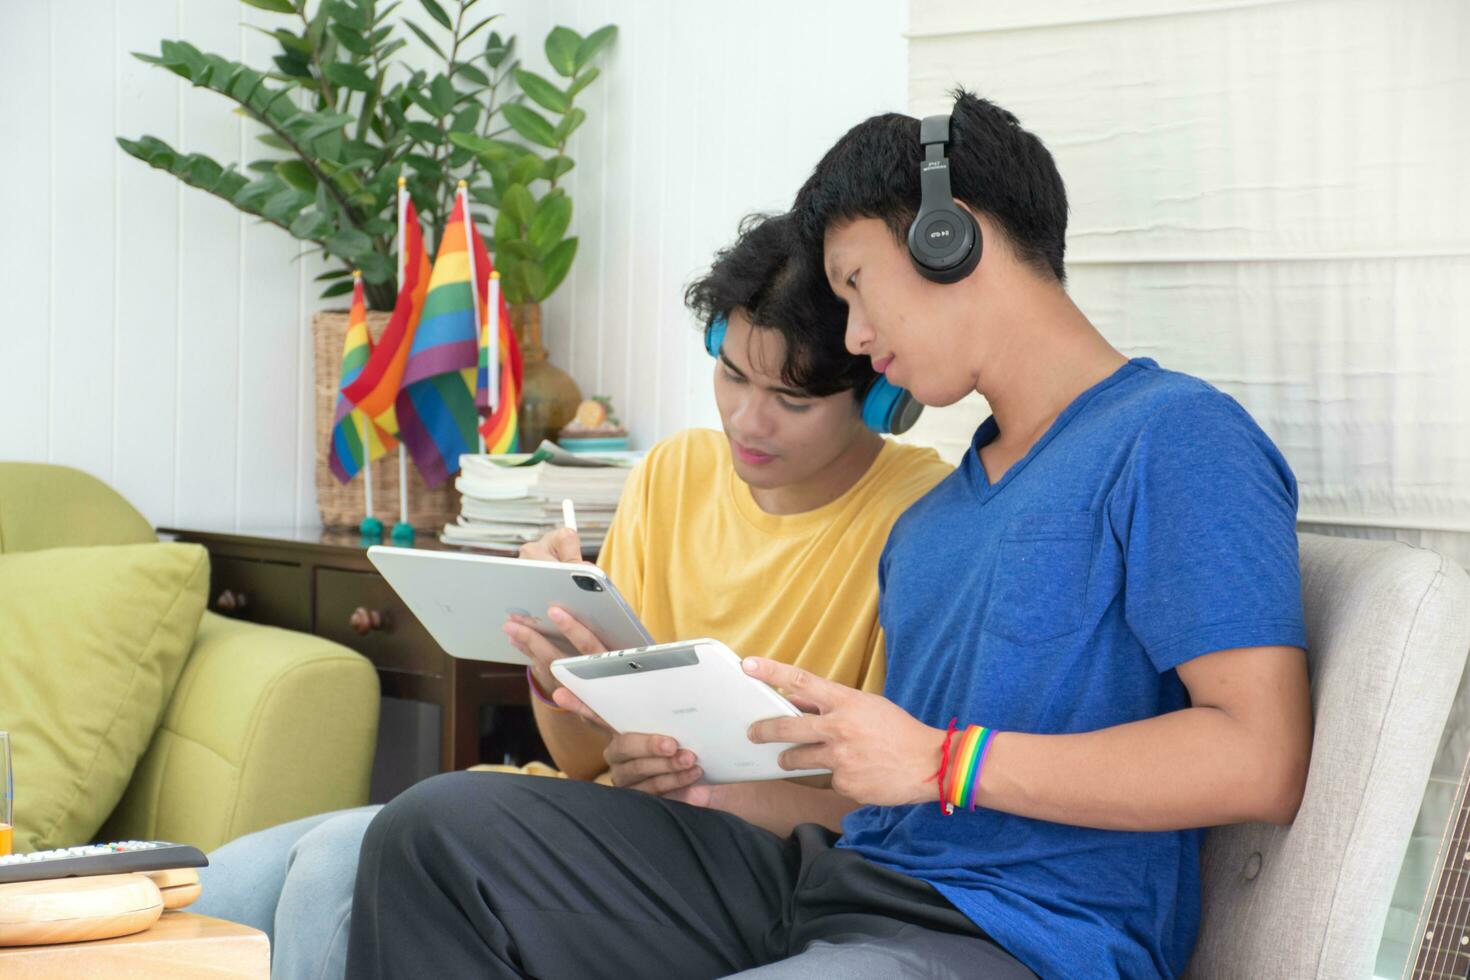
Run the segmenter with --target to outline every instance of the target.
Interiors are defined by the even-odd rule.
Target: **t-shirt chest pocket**
[[[1095,514],[1089,512],[1022,514],[1009,523],[999,545],[983,630],[1018,644],[1032,644],[1058,638],[1078,629],[1083,623],[1094,545]]]

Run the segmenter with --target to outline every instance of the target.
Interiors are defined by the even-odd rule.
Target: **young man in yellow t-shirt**
[[[723,322],[723,342],[715,347],[714,385],[723,431],[688,430],[658,443],[630,477],[598,561],[657,641],[713,636],[740,652],[790,663],[848,686],[881,693],[884,679],[883,643],[877,616],[879,554],[896,517],[951,471],[932,451],[887,441],[864,424],[860,400],[876,377],[869,363],[843,350],[838,329],[846,313],[799,257],[789,218],[752,222],[686,295],[690,306],[705,324]],[[300,820],[239,839],[213,853],[196,911],[253,925],[273,935],[273,977],[342,976],[358,846],[378,806]],[[556,651],[531,629],[508,622],[506,630],[534,661],[536,722],[558,766],[572,778],[606,780],[780,825],[799,797],[832,794],[792,783],[713,788],[699,785],[698,760],[656,733],[612,736],[578,714],[545,703],[547,695],[576,708],[546,670]],[[570,532],[558,532],[523,550],[524,557],[580,560],[580,549]],[[600,641],[574,621],[563,627],[585,653],[602,649]]]

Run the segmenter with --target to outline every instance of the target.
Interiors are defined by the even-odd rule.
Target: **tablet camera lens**
[[[630,670],[640,670],[643,666],[640,662],[636,661],[629,661],[628,665]]]
[[[596,593],[604,591],[596,579],[586,575],[573,575],[572,577],[577,586],[584,591]]]

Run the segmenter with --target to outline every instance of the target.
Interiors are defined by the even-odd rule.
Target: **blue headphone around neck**
[[[869,386],[862,399],[862,419],[868,428],[880,434],[900,434],[910,429],[921,413],[923,406],[907,391],[894,385],[880,373]],[[712,320],[705,331],[705,347],[710,356],[718,358],[725,339],[728,325],[725,315],[719,315]]]

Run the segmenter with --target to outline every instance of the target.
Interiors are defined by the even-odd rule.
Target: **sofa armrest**
[[[236,621],[205,612],[194,645],[156,736],[135,770],[124,796],[102,830],[102,839],[160,839],[192,844],[207,851],[243,834],[309,815],[366,803],[378,723],[379,687],[376,671],[364,657],[338,644],[308,634]]]

